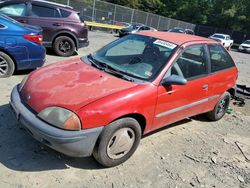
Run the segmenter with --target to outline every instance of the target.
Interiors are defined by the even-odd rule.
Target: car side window
[[[61,9],[60,8],[61,16],[64,18],[70,17],[68,16],[72,13],[71,12]]]
[[[0,12],[9,16],[26,16],[26,4],[24,3],[16,3],[18,4],[13,4],[7,5],[1,8],[0,7]]]
[[[0,25],[0,29],[3,29],[7,27],[1,24]]]
[[[57,9],[45,7],[43,6],[32,4],[32,8],[31,15],[37,17],[47,17],[56,18],[60,18],[60,15]]]
[[[235,65],[231,57],[230,56],[223,47],[217,44],[213,44],[215,45],[208,45],[210,55],[211,63],[211,72],[214,72],[229,68],[235,66]]]
[[[191,46],[186,48],[182,54],[176,61],[174,64],[169,70],[167,74],[167,76],[175,74],[183,77],[188,80],[194,79],[194,78],[202,76],[207,74],[207,58],[205,49],[203,45],[193,45]]]
[[[145,30],[144,29],[144,27],[142,25],[139,29],[139,31]]]

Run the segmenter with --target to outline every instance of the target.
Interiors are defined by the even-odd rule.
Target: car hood
[[[138,84],[131,82],[115,77],[114,76],[99,70],[94,67],[83,62],[79,59],[69,60],[51,65],[47,66],[36,71],[30,75],[24,86],[22,90],[21,95],[23,99],[34,111],[39,112],[47,107],[52,106],[58,106],[66,108],[73,111],[76,111],[84,106],[97,100],[104,97],[123,90],[133,87]]]

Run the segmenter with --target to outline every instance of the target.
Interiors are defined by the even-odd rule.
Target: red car
[[[99,163],[107,167],[115,166],[127,160],[135,151],[143,135],[182,119],[199,114],[206,113],[211,120],[219,120],[225,113],[230,101],[230,94],[234,95],[237,76],[238,72],[234,62],[228,53],[220,44],[213,40],[196,36],[184,35],[175,33],[157,32],[144,32],[123,37],[109,44],[93,54],[79,59],[71,59],[44,67],[32,73],[13,89],[10,103],[20,123],[35,139],[56,150],[70,156],[81,157],[93,155]]]

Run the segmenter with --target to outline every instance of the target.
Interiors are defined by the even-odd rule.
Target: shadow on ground
[[[41,144],[30,136],[25,130],[19,128],[19,124],[16,120],[14,114],[11,109],[9,103],[4,105],[0,106],[0,162],[1,163],[8,168],[17,171],[41,171],[61,169],[66,169],[72,167],[83,169],[102,169],[103,167],[98,164],[92,157],[84,158],[76,158],[68,157],[53,150]],[[157,132],[171,128],[180,125],[184,125],[188,122],[193,121],[190,119],[186,119],[173,124],[157,130],[143,137],[143,139]]]
[[[29,74],[34,70],[36,69],[29,69],[27,70],[22,70],[16,71],[15,70],[14,75],[28,75]]]
[[[58,56],[54,51],[52,48],[46,48],[46,53],[47,55]],[[71,57],[76,56],[79,54],[75,51]]]
[[[66,169],[70,167],[85,169],[98,169],[102,168],[92,157],[84,158],[73,158],[65,156],[51,149],[44,146],[35,140],[24,130],[19,128],[18,124],[12,111],[9,104],[0,106],[0,162],[5,166],[10,169],[18,171],[40,171],[62,169]]]

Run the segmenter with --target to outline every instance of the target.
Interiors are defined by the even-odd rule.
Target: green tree
[[[239,31],[246,31],[250,32],[250,0],[240,0],[236,1],[226,0],[106,0],[106,1],[134,8],[153,13],[172,18],[196,24],[201,24],[216,27]]]

